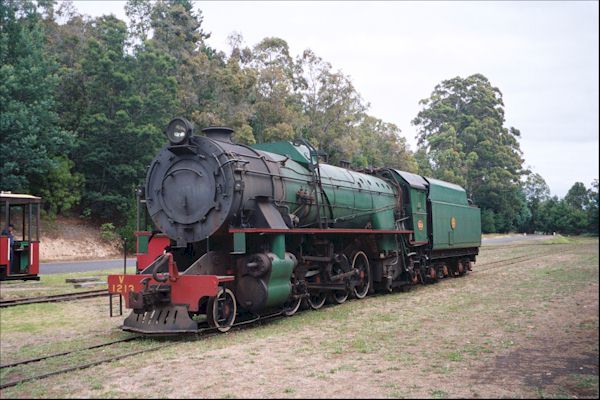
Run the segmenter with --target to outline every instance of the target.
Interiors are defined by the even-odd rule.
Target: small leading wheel
[[[236,300],[233,292],[229,289],[220,288],[217,296],[209,299],[207,306],[207,319],[210,325],[211,326],[216,328],[221,332],[227,332],[233,325],[236,318],[237,309]]]
[[[309,305],[312,309],[317,310],[321,308],[324,305],[327,298],[326,294],[320,291],[312,291],[314,292],[309,292],[309,295],[307,299]]]
[[[353,292],[356,298],[360,299],[364,298],[367,294],[369,290],[370,286],[370,268],[368,259],[365,253],[361,251],[354,254],[352,264],[352,268],[358,270],[358,283],[353,288]]]

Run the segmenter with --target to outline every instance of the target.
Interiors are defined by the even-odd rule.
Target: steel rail
[[[70,351],[62,352],[25,360],[12,363],[8,364],[0,365],[0,369],[11,368],[18,366],[40,361],[48,359],[67,355],[88,350],[109,346],[118,343],[126,342],[143,337],[140,335],[131,337],[117,340],[110,342],[94,345],[87,347]]]
[[[484,269],[478,269],[474,271],[471,271],[471,273],[479,272],[483,272],[504,266],[511,265],[527,261],[538,259],[549,255],[553,255],[562,252],[560,251],[556,251],[552,252],[546,252],[539,254],[529,254],[515,257],[491,262],[483,264],[475,265],[479,268],[482,267],[491,266]],[[495,265],[499,263],[501,265]]]
[[[175,345],[180,341],[169,343],[116,356],[80,365],[17,380],[6,383],[0,384],[0,389],[12,387],[22,383],[75,371],[122,359],[144,353],[158,350]],[[503,266],[514,264],[538,258],[540,255],[525,255],[478,265],[478,267],[491,267],[481,270],[470,271],[470,273],[483,272]],[[98,348],[117,343],[135,339],[140,337],[129,338],[90,347],[86,349],[77,350],[63,354],[56,354],[12,364],[6,364],[0,368],[10,368],[19,365],[59,356],[70,354],[75,352]],[[233,325],[231,329],[240,329],[245,325],[249,325],[266,320],[274,319],[278,317],[283,317],[283,312],[279,312],[265,316],[253,318],[245,321],[241,321]],[[196,337],[192,340],[206,339],[221,334],[216,328],[204,328],[199,330],[195,333]],[[376,295],[369,297],[378,297]],[[502,263],[502,265],[495,265]]]
[[[99,290],[94,290],[82,292],[68,293],[62,294],[19,299],[5,300],[0,301],[0,308],[20,305],[31,304],[54,302],[66,301],[89,298],[104,296],[109,294],[107,289],[97,289]]]
[[[62,374],[84,369],[119,360],[129,357],[166,348],[182,342],[182,340],[178,340],[173,342],[164,344],[146,349],[137,350],[129,353],[122,354],[96,361],[38,375],[24,378],[9,382],[0,384],[0,389],[4,389],[35,380],[42,379]],[[265,316],[252,318],[248,320],[239,322],[233,325],[231,329],[242,329],[247,325],[277,318],[278,317],[283,317],[283,312],[279,312]],[[202,328],[193,334],[197,336],[190,341],[205,339],[222,334],[215,328]],[[142,336],[135,337],[109,343],[103,345],[93,346],[88,349],[103,347],[107,345],[135,339],[142,337]],[[74,353],[79,351],[88,350],[82,349],[71,352],[67,352],[66,354]],[[16,363],[16,365],[7,365],[6,369],[20,364]],[[59,355],[51,355],[45,358],[56,357]]]

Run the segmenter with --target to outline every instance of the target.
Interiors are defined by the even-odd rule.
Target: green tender
[[[479,207],[470,206],[467,201],[466,192],[463,188],[457,185],[431,178],[425,178],[429,183],[429,199],[431,203],[431,215],[433,239],[433,250],[473,247],[479,247],[481,244],[481,216]]]

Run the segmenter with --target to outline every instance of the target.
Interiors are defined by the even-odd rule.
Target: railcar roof
[[[34,203],[40,203],[42,199],[36,196],[25,194],[19,194],[7,192],[0,192],[0,201],[4,202],[7,201],[11,203],[21,204]]]

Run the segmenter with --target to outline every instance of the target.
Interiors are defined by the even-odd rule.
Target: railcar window
[[[14,226],[14,236],[15,240],[26,240],[26,223],[25,218],[24,207],[20,205],[14,205],[10,206],[9,213],[9,219],[8,223],[12,223]]]

